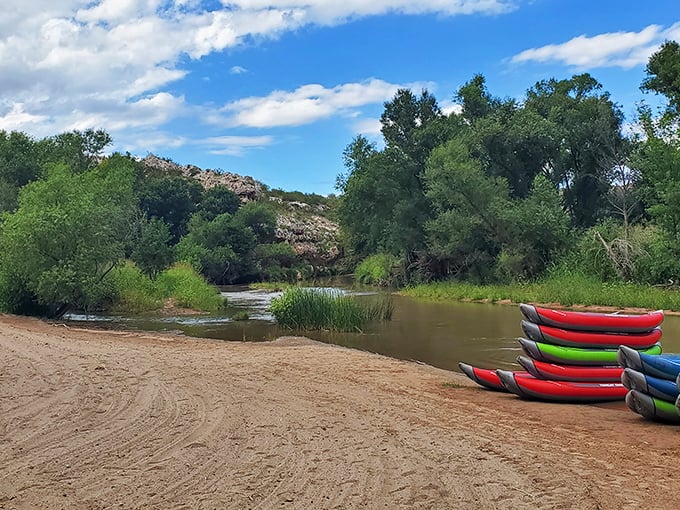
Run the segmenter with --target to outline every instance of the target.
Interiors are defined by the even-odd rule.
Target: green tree
[[[17,207],[18,192],[21,187],[37,179],[41,173],[41,160],[37,142],[24,133],[14,131],[9,133],[0,130],[0,212],[13,210]]]
[[[275,240],[276,220],[276,215],[272,207],[266,203],[258,202],[249,202],[241,207],[233,216],[233,221],[234,225],[240,226],[251,230],[255,236],[258,244],[266,244],[271,243]]]
[[[221,185],[217,185],[205,191],[202,198],[199,208],[202,214],[207,220],[211,220],[220,214],[226,213],[233,214],[238,210],[241,205],[240,199],[237,194],[225,186]]]
[[[434,150],[428,163],[425,178],[428,198],[432,201],[435,211],[435,217],[427,223],[427,235],[429,251],[440,261],[442,274],[460,277],[469,277],[483,281],[492,279],[495,260],[503,244],[511,234],[502,220],[502,212],[510,206],[509,192],[506,179],[490,177],[485,174],[479,162],[470,156],[467,146],[460,140],[455,139]]]
[[[478,75],[459,90],[457,97],[462,103],[462,112],[459,116],[465,121],[467,128],[461,136],[469,146],[471,155],[480,161],[487,175],[506,178],[510,187],[510,192],[513,197],[526,197],[530,190],[535,176],[543,170],[547,162],[548,150],[556,133],[550,123],[535,112],[522,106],[512,99],[502,100],[491,96],[486,89],[484,76]]]
[[[436,215],[427,225],[428,245],[431,253],[440,261],[442,274],[482,281],[529,279],[537,276],[569,246],[570,230],[568,217],[562,209],[557,188],[542,175],[537,175],[527,197],[523,199],[512,198],[505,178],[486,175],[479,161],[472,158],[466,145],[461,140],[455,139],[433,151],[425,176],[428,195],[435,207]]]
[[[235,221],[232,215],[224,213],[209,221],[197,214],[192,217],[190,221],[187,235],[183,237],[177,246],[177,259],[188,262],[205,276],[208,280],[217,285],[228,284],[246,280],[256,273],[254,254],[257,244],[257,237],[251,228]]]
[[[348,251],[353,255],[363,257],[379,251],[395,255],[405,261],[408,273],[417,268],[419,257],[424,254],[425,246],[424,226],[431,213],[431,206],[424,192],[422,179],[426,161],[431,151],[450,135],[456,124],[449,121],[442,113],[434,97],[425,90],[418,96],[406,89],[400,89],[392,100],[386,103],[381,119],[382,131],[386,146],[384,150],[378,151],[362,137],[357,138],[345,149],[344,158],[350,174],[339,177],[339,184],[343,194],[338,211],[338,215],[346,235]]]
[[[619,108],[612,102],[608,93],[601,91],[602,85],[588,74],[581,74],[566,80],[545,80],[539,82],[527,92],[525,108],[537,114],[552,126],[552,141],[546,148],[547,152],[544,167],[545,175],[562,190],[564,205],[576,226],[585,227],[592,225],[607,212],[603,205],[610,186],[608,179],[610,171],[609,164],[611,148],[620,145],[621,136],[620,129],[623,117]]]
[[[642,83],[641,88],[644,91],[653,92],[664,96],[668,99],[667,112],[670,116],[675,117],[680,116],[680,45],[675,41],[666,41],[657,52],[651,56],[646,67],[646,76]]]
[[[187,231],[187,225],[192,214],[197,210],[202,199],[203,190],[200,184],[195,180],[177,176],[142,176],[139,180],[138,187],[140,209],[150,218],[157,218],[162,220],[169,226],[172,237],[172,244],[176,244]]]
[[[130,254],[130,258],[144,274],[152,278],[156,278],[159,273],[173,262],[174,254],[172,247],[170,246],[171,236],[169,227],[164,221],[158,218],[142,218],[139,222],[132,249]]]
[[[48,315],[59,316],[72,307],[90,309],[111,298],[112,289],[106,277],[123,256],[135,203],[133,192],[133,168],[126,159],[118,158],[103,163],[95,169],[76,175],[64,165],[57,165],[50,168],[45,179],[27,184],[20,192],[19,206],[16,212],[4,215],[0,233],[0,282],[4,308],[14,312],[23,312],[21,306],[39,305]],[[8,299],[8,289],[20,292],[19,298]]]
[[[46,138],[40,141],[45,161],[55,163],[65,163],[73,172],[81,173],[95,167],[102,159],[104,150],[112,143],[112,139],[106,131],[101,130],[88,129],[84,131],[76,130]]]

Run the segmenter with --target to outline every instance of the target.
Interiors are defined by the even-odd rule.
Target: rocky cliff
[[[194,165],[179,165],[171,161],[150,154],[141,161],[145,166],[171,174],[180,175],[197,180],[206,189],[219,185],[223,185],[238,195],[242,202],[261,200],[270,200],[277,210],[276,242],[288,242],[299,256],[313,265],[330,265],[336,262],[342,254],[339,238],[339,225],[324,216],[324,206],[312,205],[298,201],[287,201],[278,197],[268,196],[262,184],[251,177],[208,169],[204,170]]]

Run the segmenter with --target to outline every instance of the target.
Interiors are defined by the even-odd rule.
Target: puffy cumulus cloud
[[[399,88],[412,88],[416,90],[427,88],[427,84],[398,85],[375,79],[360,83],[348,83],[329,88],[316,84],[304,85],[293,91],[276,91],[264,97],[249,97],[232,102],[221,109],[222,116],[212,118],[212,122],[243,126],[261,128],[283,126],[296,126],[311,123],[335,115],[356,116],[354,109],[368,104],[381,103],[391,98]]]
[[[309,24],[336,24],[361,17],[388,13],[411,14],[435,13],[447,16],[476,13],[499,13],[513,8],[514,0],[361,0],[221,0],[69,0],[4,0],[0,24],[0,128],[22,130],[40,136],[75,128],[104,127],[117,139],[134,130],[136,141],[145,125],[154,139],[163,140],[164,136],[156,136],[164,124],[179,115],[202,115],[205,109],[198,105],[185,105],[183,99],[167,92],[169,86],[188,75],[186,62],[248,42],[253,38],[271,38]],[[341,85],[330,90],[317,85],[307,85],[293,92],[276,92],[264,98],[247,98],[229,105],[226,112],[238,124],[263,127],[308,123],[374,101],[382,101],[394,92],[394,86],[375,80],[369,83]]]
[[[512,57],[511,62],[518,63],[533,61],[538,62],[556,62],[577,67],[581,69],[588,69],[600,67],[617,67],[628,68],[646,64],[649,58],[659,47],[663,40],[677,38],[680,33],[680,23],[677,23],[666,29],[658,25],[651,25],[638,32],[617,32],[600,34],[590,37],[581,35],[561,44],[552,44],[537,48],[528,49]]]

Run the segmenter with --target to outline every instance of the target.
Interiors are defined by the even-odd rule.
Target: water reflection
[[[392,357],[418,361],[449,370],[458,370],[458,361],[464,361],[473,365],[490,368],[518,368],[514,359],[522,352],[515,338],[523,334],[520,326],[521,314],[518,306],[469,303],[444,304],[418,301],[400,296],[394,296],[394,312],[392,321],[372,324],[362,333],[338,333],[318,331],[292,332],[278,327],[268,309],[271,299],[282,293],[250,289],[246,287],[224,287],[223,291],[230,305],[223,315],[202,315],[171,317],[147,316],[94,316],[70,315],[69,320],[95,322],[105,327],[118,327],[159,331],[180,331],[191,336],[240,341],[261,341],[272,340],[282,335],[301,334],[320,341],[382,354]],[[664,336],[662,341],[665,352],[680,352],[680,316],[667,316],[663,325]],[[376,292],[333,287],[323,287],[328,291],[365,295]],[[235,320],[231,318],[238,311],[246,311],[250,320]]]

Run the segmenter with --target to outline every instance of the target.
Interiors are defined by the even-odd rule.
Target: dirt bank
[[[361,352],[298,339],[285,339],[270,343],[233,343],[137,333],[75,330],[30,319],[2,316],[0,320],[0,509],[25,508],[211,508],[256,509],[438,508],[677,509],[678,463],[680,456],[680,429],[647,422],[620,405],[596,406],[533,403],[479,389],[461,375]]]

